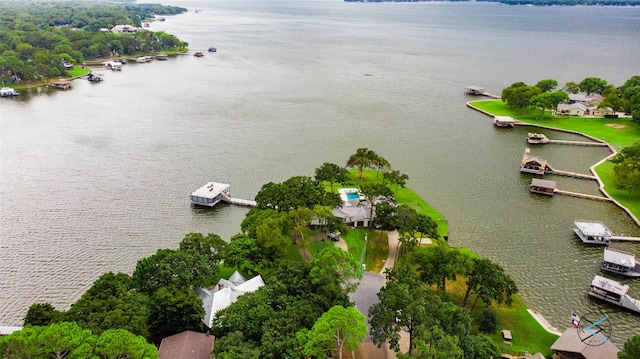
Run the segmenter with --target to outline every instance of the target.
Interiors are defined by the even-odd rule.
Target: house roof
[[[186,359],[210,359],[215,337],[204,333],[199,333],[192,331],[185,331],[162,339],[161,345],[158,350],[158,359],[173,359],[177,358]]]
[[[502,123],[514,123],[518,121],[509,116],[500,116],[496,115],[495,117],[494,115],[494,119]]]
[[[236,301],[238,297],[246,293],[253,292],[265,285],[264,281],[260,275],[255,276],[249,280],[245,280],[245,278],[236,271],[232,275],[228,280],[224,279],[220,279],[218,283],[210,290],[203,288],[196,288],[196,293],[203,302],[203,306],[205,310],[205,316],[203,320],[206,325],[210,328],[217,312],[229,306]]]
[[[590,336],[581,329],[571,327],[566,329],[563,333],[554,343],[550,349],[551,349],[557,352],[565,352],[581,354],[586,359],[617,359],[617,354],[619,350],[616,346],[609,341],[603,342],[595,336]],[[590,337],[583,341],[579,335],[579,330],[584,338]]]
[[[602,95],[593,93],[593,94],[588,95],[583,93],[578,93],[576,94],[568,94],[569,99],[572,101],[587,102],[587,103],[592,101],[595,100],[602,102],[603,98]]]
[[[587,111],[591,108],[581,103],[572,103],[570,104],[559,104],[557,108],[559,110],[566,110],[579,109],[585,111]]]
[[[350,220],[352,222],[360,221],[362,220],[369,219],[369,215],[371,206],[368,202],[364,203],[361,202],[361,206],[354,207],[348,206],[344,206],[340,208],[333,208],[333,215],[336,217]]]

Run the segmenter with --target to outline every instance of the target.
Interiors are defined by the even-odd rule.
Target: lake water
[[[612,204],[560,196],[549,198],[529,194],[530,177],[517,172],[529,128],[506,130],[494,128],[489,118],[465,107],[464,85],[481,85],[494,94],[518,80],[531,84],[550,77],[562,84],[596,75],[618,86],[640,71],[640,8],[606,7],[532,7],[477,3],[346,3],[338,1],[214,1],[180,0],[165,4],[188,7],[190,12],[151,24],[150,29],[167,31],[188,42],[193,50],[216,46],[219,51],[197,58],[189,54],[146,64],[126,64],[121,72],[100,71],[106,80],[96,84],[77,79],[69,91],[40,90],[0,101],[0,225],[0,325],[20,325],[29,305],[45,301],[64,311],[105,271],[131,272],[137,261],[161,248],[175,248],[187,232],[217,233],[227,240],[238,231],[247,209],[224,204],[212,209],[191,208],[187,194],[210,180],[230,183],[234,197],[252,199],[263,184],[299,175],[310,175],[324,162],[343,164],[358,147],[368,147],[389,160],[393,167],[410,176],[408,185],[445,215],[450,225],[450,245],[465,247],[502,264],[518,285],[526,304],[561,330],[568,326],[571,313],[603,312],[611,316],[614,342],[619,343],[640,332],[640,318],[587,299],[587,287],[597,271],[603,249],[582,245],[572,231],[574,219],[602,220],[616,233],[640,236],[640,231],[623,211]],[[546,159],[556,168],[583,173],[608,153],[602,148],[549,145],[532,148],[532,153]],[[598,194],[597,185],[592,181],[555,177],[560,189]],[[639,244],[616,243],[612,246],[640,254]],[[580,139],[576,136],[544,130],[550,138]],[[627,280],[633,295],[640,298],[640,282]]]

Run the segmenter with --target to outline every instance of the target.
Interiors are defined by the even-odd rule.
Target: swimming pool
[[[360,199],[359,198],[359,193],[355,192],[349,192],[351,193],[346,193],[347,198],[349,201],[354,200]]]

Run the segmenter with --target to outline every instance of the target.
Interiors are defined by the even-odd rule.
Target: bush
[[[492,308],[485,308],[477,320],[478,322],[478,328],[482,333],[489,334],[493,334],[497,332],[498,327],[499,323],[498,318],[498,314],[496,310]]]

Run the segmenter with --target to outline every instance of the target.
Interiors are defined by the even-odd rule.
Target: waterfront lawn
[[[442,214],[426,202],[421,197],[408,187],[400,188],[393,187],[392,189],[396,198],[397,204],[405,204],[416,210],[417,213],[429,216],[438,224],[438,232],[442,239],[448,237],[448,224]],[[355,183],[359,186],[366,183],[382,183],[382,173],[372,170],[364,170],[363,173],[362,179],[359,179],[359,172],[356,170],[350,170],[351,183]],[[334,185],[334,188],[341,188],[339,187]]]
[[[527,307],[520,297],[516,295],[511,306],[493,304],[493,308],[497,310],[499,322],[497,333],[487,335],[491,340],[499,349],[501,353],[506,353],[514,355],[520,355],[525,350],[533,354],[540,352],[546,357],[550,357],[552,353],[550,347],[558,337],[557,335],[547,332],[527,310]],[[447,281],[447,293],[452,295],[455,303],[460,304],[464,295],[466,288],[466,278],[460,277],[455,281]],[[478,301],[471,315],[473,319],[471,330],[473,334],[479,334],[478,330],[477,319],[486,307],[481,301]],[[504,343],[501,332],[501,330],[510,330],[513,338],[511,345]],[[476,296],[471,296],[470,303],[466,304],[470,307]]]
[[[607,193],[632,212],[636,217],[640,217],[640,192],[631,193],[624,190],[616,189],[614,185],[615,175],[613,171],[614,165],[613,163],[607,161],[595,168],[595,170],[605,186]]]
[[[521,115],[515,109],[511,108],[505,103],[500,100],[490,100],[488,101],[476,101],[469,103],[473,106],[493,114],[500,115],[508,115],[520,121],[535,125],[578,132],[594,137],[607,142],[613,146],[624,147],[630,146],[640,139],[640,124],[634,122],[629,118],[585,118],[574,116],[560,116],[556,115],[553,119],[550,115],[541,120],[536,118],[540,115],[540,110],[525,109]]]

